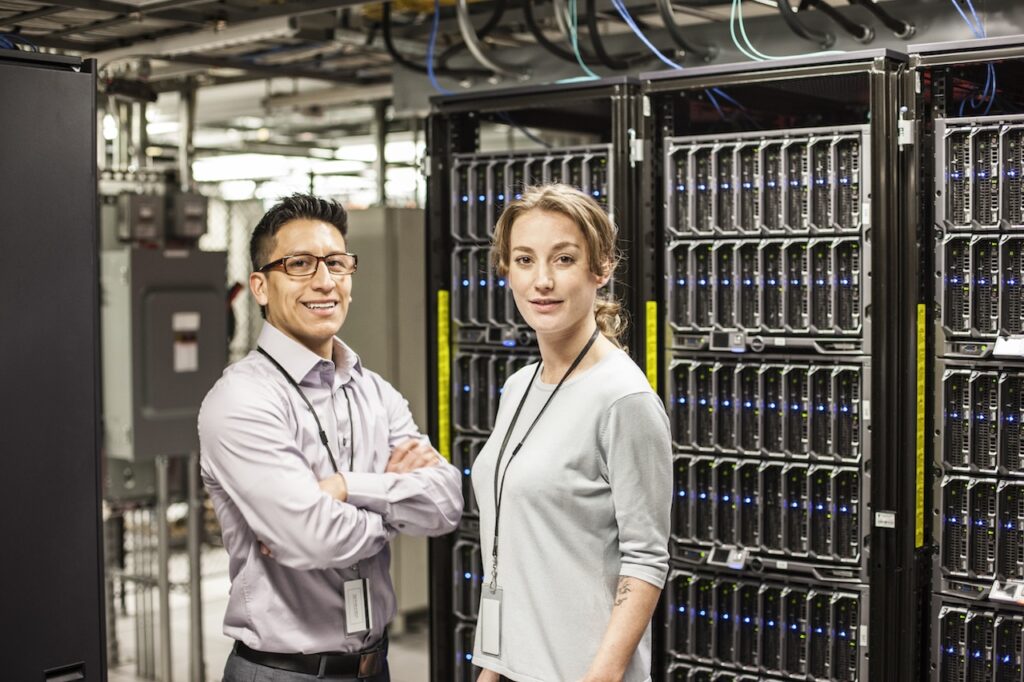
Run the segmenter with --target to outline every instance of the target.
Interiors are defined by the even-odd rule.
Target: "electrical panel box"
[[[150,242],[154,243],[163,240],[167,221],[165,195],[149,193],[124,193],[117,196],[116,209],[117,232],[119,239],[123,241]]]
[[[103,414],[105,453],[108,457],[131,460],[197,451],[196,419],[201,401],[220,375],[227,360],[226,298],[225,287],[226,260],[223,252],[209,252],[128,248],[101,252],[101,315],[103,371]]]
[[[196,192],[174,192],[169,196],[168,209],[169,217],[166,236],[170,240],[196,241],[207,232],[208,207],[208,198]]]

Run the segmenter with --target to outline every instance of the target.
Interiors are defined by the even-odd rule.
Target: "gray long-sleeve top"
[[[413,420],[406,401],[387,381],[362,366],[356,354],[336,338],[331,361],[327,361],[266,323],[261,332],[258,344],[270,353],[299,385],[317,411],[349,490],[347,503],[338,502],[320,490],[317,482],[335,473],[327,451],[320,441],[314,417],[296,390],[270,361],[255,351],[228,367],[202,403],[199,418],[202,475],[220,523],[229,561],[231,587],[223,633],[257,650],[279,652],[356,651],[378,641],[395,611],[395,596],[389,572],[389,540],[397,531],[421,536],[448,533],[458,524],[463,504],[458,470],[446,463],[404,474],[384,473],[392,448],[408,438],[423,438]],[[373,627],[369,632],[346,636],[343,582],[360,576],[369,580]],[[265,543],[274,556],[262,556],[258,542]]]
[[[555,396],[520,451],[508,467],[500,514],[498,584],[503,589],[500,657],[482,654],[478,630],[473,662],[518,682],[570,682],[582,678],[594,657],[610,618],[619,576],[639,578],[661,589],[667,576],[672,486],[670,431],[664,407],[637,366],[624,352],[616,350],[579,376],[569,378]],[[495,515],[494,474],[501,442],[536,367],[530,364],[506,381],[494,431],[473,466],[472,479],[479,510],[485,584],[490,579]],[[537,377],[509,441],[501,469],[555,387],[540,382]],[[643,682],[650,679],[651,636],[649,627],[627,668],[624,682]]]

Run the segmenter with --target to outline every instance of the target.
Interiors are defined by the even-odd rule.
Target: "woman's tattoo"
[[[616,598],[614,602],[614,606],[618,606],[625,602],[629,594],[632,590],[631,584],[628,578],[620,578],[618,584],[616,592]]]

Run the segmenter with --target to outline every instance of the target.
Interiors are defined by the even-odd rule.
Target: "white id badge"
[[[345,580],[343,587],[346,617],[346,633],[350,635],[366,631],[372,628],[372,614],[368,584],[366,579]]]
[[[501,612],[502,588],[497,588],[492,591],[486,584],[482,589],[481,600],[480,621],[479,625],[481,629],[481,649],[484,654],[495,656],[500,656],[501,627]]]

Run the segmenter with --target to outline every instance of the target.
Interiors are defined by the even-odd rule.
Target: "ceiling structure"
[[[551,81],[581,74],[570,46],[569,0],[439,0],[436,27],[434,0],[395,0],[389,3],[329,0],[0,0],[0,42],[96,59],[100,68],[101,108],[117,112],[118,102],[154,100],[145,110],[150,146],[171,151],[178,141],[179,92],[196,87],[195,146],[200,155],[244,151],[317,158],[354,141],[372,144],[380,126],[402,141],[422,136],[421,121],[433,88],[425,64],[434,36],[434,85],[455,91]],[[791,0],[683,0],[579,0],[577,36],[581,54],[601,75],[659,70],[667,67],[640,43],[614,5],[626,5],[636,26],[671,59],[686,66],[747,59],[729,41],[734,7],[742,10],[747,30],[762,49],[779,54],[885,46],[903,48],[916,28],[915,41],[966,37],[964,27],[948,0]],[[1013,33],[1024,29],[1024,4],[1011,0],[974,0],[993,29]]]

